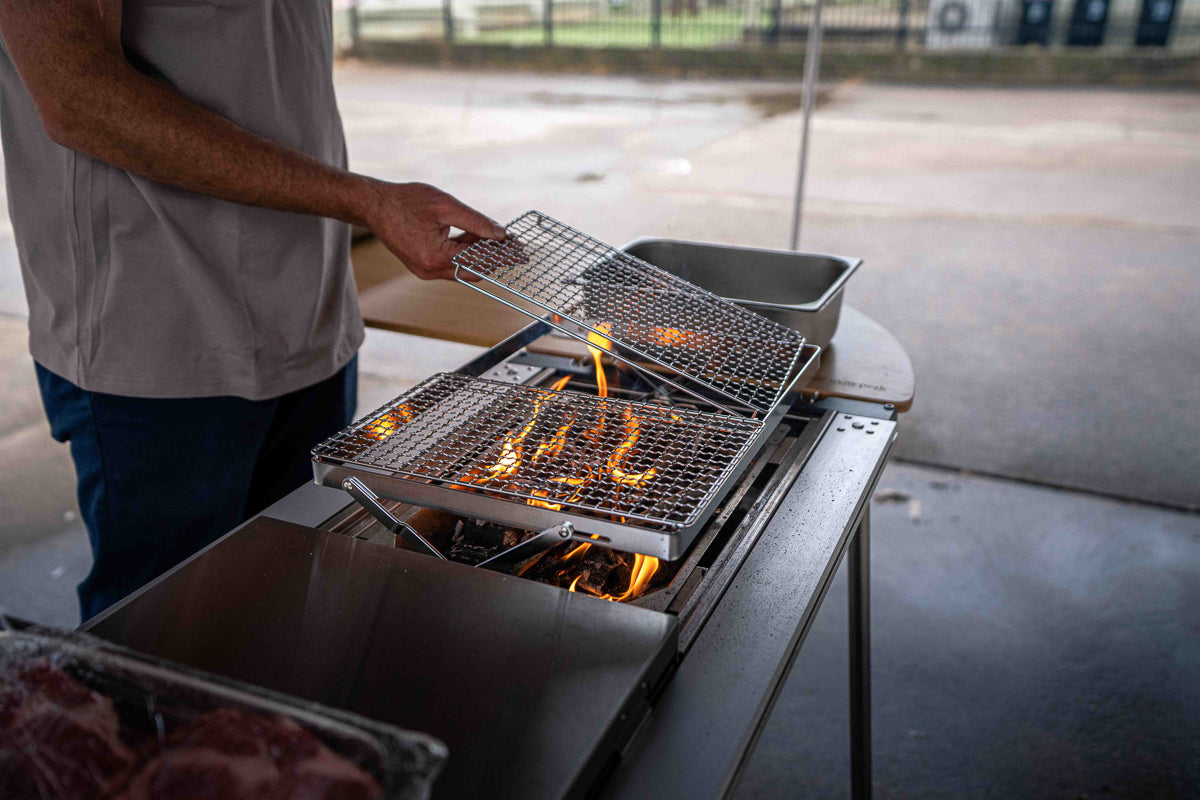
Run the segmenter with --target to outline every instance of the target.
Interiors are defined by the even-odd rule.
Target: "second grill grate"
[[[801,334],[740,307],[534,210],[508,224],[506,241],[481,240],[454,258],[457,269],[483,280],[466,284],[528,314],[530,305],[555,315],[550,322],[569,334],[597,345],[618,357],[664,368],[667,375],[688,380],[708,391],[708,398],[720,403],[722,399],[757,416],[774,409],[796,376],[805,340]],[[679,388],[696,394],[696,388],[681,384]]]

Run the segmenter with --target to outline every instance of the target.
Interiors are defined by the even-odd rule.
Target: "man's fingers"
[[[457,255],[476,242],[480,241],[480,237],[468,233],[464,233],[451,238],[451,258]],[[477,282],[481,278],[465,270],[458,272],[457,277],[468,282]],[[456,277],[452,268],[450,278]]]
[[[446,210],[443,221],[462,230],[466,233],[482,238],[503,240],[506,235],[505,229],[497,223],[481,213],[452,198],[453,202]]]

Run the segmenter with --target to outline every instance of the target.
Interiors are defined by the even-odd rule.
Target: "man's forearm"
[[[351,223],[366,224],[364,204],[370,202],[372,181],[333,167],[264,138],[203,107],[169,87],[131,68],[116,42],[97,35],[93,26],[101,23],[98,11],[92,19],[86,4],[41,0],[21,13],[59,15],[53,24],[32,26],[4,25],[5,38],[51,137],[60,144],[142,176],[231,201],[338,218]]]
[[[434,187],[416,183],[388,183],[353,174],[276,143],[242,127],[129,66],[119,43],[118,0],[105,0],[103,16],[99,0],[0,0],[0,34],[52,140],[141,176],[230,201],[328,217],[367,226],[420,278],[453,278],[452,257],[477,238],[504,238],[504,229],[489,218]],[[453,227],[465,232],[451,237]]]

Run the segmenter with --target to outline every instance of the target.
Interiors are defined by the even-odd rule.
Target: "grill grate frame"
[[[597,397],[567,390],[555,391],[447,373],[435,375],[314,448],[313,458],[385,473],[413,481],[456,487],[523,504],[533,501],[560,504],[556,511],[578,513],[672,532],[695,524],[759,436],[762,422],[679,407]],[[487,467],[503,464],[504,444],[525,430],[518,466],[509,474],[492,475]],[[638,418],[638,442],[623,459],[615,463],[610,460],[629,436],[628,413]],[[620,483],[612,465],[630,475],[656,469],[654,476],[634,486]],[[573,421],[557,454],[552,447],[535,460],[538,446],[555,440],[564,425]],[[552,479],[591,476],[581,487]]]
[[[615,342],[619,348],[698,384],[756,415],[770,412],[782,399],[797,371],[805,342],[803,335],[730,302],[537,211],[530,211],[508,224],[506,241],[481,240],[454,257],[457,278],[468,286],[529,314],[529,303],[556,316],[553,325],[584,341],[590,332]],[[460,271],[483,280],[463,281]],[[502,289],[513,301],[493,290]]]

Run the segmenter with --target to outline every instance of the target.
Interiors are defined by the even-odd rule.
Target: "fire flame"
[[[631,580],[628,589],[622,594],[618,596],[604,595],[604,599],[622,602],[637,596],[643,591],[659,567],[659,560],[655,557],[636,554],[631,576]]]
[[[613,480],[621,485],[635,487],[653,478],[657,473],[656,468],[652,467],[642,473],[630,473],[620,468],[620,464],[636,445],[639,437],[640,422],[627,406],[624,411],[625,439],[614,451],[609,457],[606,464],[608,473]]]
[[[636,473],[623,470],[623,463],[635,449],[640,437],[641,422],[628,407],[623,410],[623,440],[607,458],[603,467],[582,476],[565,475],[552,478],[551,482],[561,486],[563,490],[535,489],[526,501],[528,505],[556,511],[580,499],[588,483],[608,478],[621,487],[637,488],[657,475],[655,467]],[[532,416],[522,430],[509,432],[502,443],[500,455],[495,464],[474,468],[460,479],[464,483],[485,484],[497,479],[514,476],[519,470],[525,457],[526,440],[535,427],[544,405],[553,395],[543,391],[535,402]],[[621,593],[597,595],[602,599],[620,602],[635,598],[643,592],[658,569],[659,559],[635,553],[628,587]],[[589,352],[594,362],[598,396],[608,398],[608,384],[601,357],[612,347],[607,335],[611,330],[610,323],[602,323],[587,335]],[[532,463],[552,459],[561,454],[567,443],[567,437],[576,420],[572,418],[565,421],[551,437],[537,444],[528,460]],[[566,564],[580,558],[591,546],[590,541],[573,546],[558,562]],[[594,442],[600,438],[607,423],[606,416],[602,413],[595,427],[579,436]],[[569,584],[569,592],[583,592],[579,585],[584,573],[580,572]],[[551,391],[559,391],[569,382],[569,375],[554,384]]]
[[[601,351],[608,351],[611,347],[611,342],[606,336],[611,330],[611,323],[603,322],[596,326],[595,331],[590,331],[586,337],[589,343],[588,348],[594,362],[599,397],[608,397],[606,377],[602,366]]]

